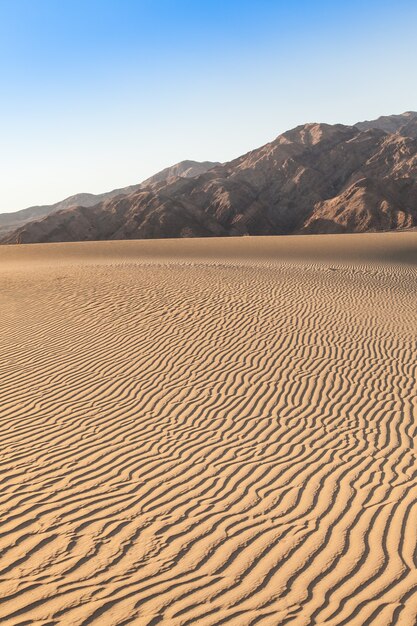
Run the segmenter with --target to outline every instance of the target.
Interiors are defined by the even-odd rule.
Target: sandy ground
[[[33,245],[0,248],[1,341],[0,466],[0,624],[5,625],[221,625],[414,625],[417,612],[417,233],[376,235]]]

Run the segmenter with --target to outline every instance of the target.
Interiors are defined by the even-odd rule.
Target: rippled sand
[[[0,623],[6,625],[221,625],[413,625],[417,614],[417,232],[379,235],[33,245],[0,248],[1,328]]]

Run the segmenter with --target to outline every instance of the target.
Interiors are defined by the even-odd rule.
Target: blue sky
[[[0,0],[0,109],[1,131],[0,154],[0,212],[17,210],[27,206],[54,202],[74,193],[85,191],[96,193],[137,182],[168,165],[187,158],[199,160],[228,160],[273,139],[280,132],[307,121],[354,123],[359,120],[417,108],[417,3],[413,0],[311,1],[243,0]]]

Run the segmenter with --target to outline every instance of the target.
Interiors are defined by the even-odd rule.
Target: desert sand
[[[413,625],[417,616],[417,232],[367,235],[107,242],[0,247],[1,359],[0,623],[4,625],[221,625]]]

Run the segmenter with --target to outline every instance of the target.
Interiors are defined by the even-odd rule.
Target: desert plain
[[[278,626],[348,625],[411,626],[417,621],[417,231],[380,234],[227,238],[20,245],[0,247],[1,366],[0,439],[0,624],[7,626],[195,625]]]

